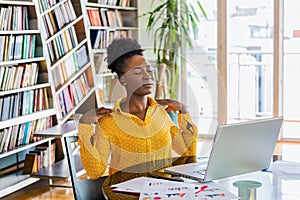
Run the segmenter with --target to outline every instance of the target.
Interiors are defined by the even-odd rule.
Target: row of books
[[[113,30],[115,31],[109,30],[99,30],[95,31],[92,31],[91,34],[91,42],[94,50],[95,49],[103,49],[107,48],[110,43],[115,39],[120,38],[125,38],[129,36],[129,31],[125,30]]]
[[[0,97],[0,111],[1,121],[3,121],[25,115],[30,114],[34,112],[41,111],[47,109],[49,109],[49,101],[48,97],[47,88],[39,88],[41,89],[30,90],[13,94],[14,95],[7,95]]]
[[[38,138],[34,137],[34,133],[40,131],[44,130],[52,126],[52,116],[47,117],[39,119],[16,125],[0,130],[0,153],[15,149],[17,147],[28,144],[35,141],[39,140],[41,138]]]
[[[78,42],[76,32],[74,26],[72,26],[69,28],[61,34],[53,39],[50,43],[46,44],[48,49],[51,62],[53,62],[56,60],[57,60],[63,56],[68,52],[78,45]]]
[[[66,1],[66,2],[57,7],[52,11],[48,13],[43,16],[43,21],[46,29],[46,33],[47,37],[51,36],[61,29],[67,24],[76,19],[76,15],[73,7],[70,1]]]
[[[80,102],[88,92],[90,89],[90,87],[88,83],[87,78],[85,73],[82,74],[82,75],[62,91],[59,95],[59,99],[63,117],[67,115],[74,107],[80,103]]]
[[[38,1],[39,5],[39,6],[42,12],[44,12],[49,9],[53,6],[62,1],[64,0],[40,0]]]
[[[29,64],[25,64],[17,66],[6,66],[0,67],[0,91],[4,91],[21,88],[22,87],[26,87],[31,86],[36,84],[37,82],[39,71],[39,67],[37,63],[27,63]]]
[[[29,29],[28,10],[27,6],[10,6],[6,7],[0,7],[0,30],[3,31],[7,31],[14,30],[12,31],[23,30],[27,30]]]
[[[0,36],[0,62],[5,61],[15,60],[24,59],[34,58],[35,54],[36,40],[36,35],[4,35]]]
[[[55,143],[52,143],[49,150],[49,147],[46,142],[46,145],[42,145],[36,146],[35,150],[30,151],[26,154],[24,164],[23,170],[23,174],[30,174],[34,172],[36,172],[45,167],[47,167],[50,165],[54,164],[55,160],[55,153],[56,147]],[[51,155],[51,157],[49,160],[49,156]],[[50,164],[49,162],[50,159]]]
[[[116,6],[129,7],[130,5],[130,0],[98,0],[98,3],[103,4]]]
[[[112,10],[104,8],[87,8],[87,11],[89,19],[90,26],[103,26],[118,27],[122,27],[123,25],[122,17],[121,13],[117,10]]]
[[[87,54],[87,50],[85,45],[84,45],[74,53],[66,58],[63,62],[61,62],[59,66],[58,66],[52,70],[52,75],[54,82],[55,88],[57,89],[65,83],[83,67],[89,62],[89,57]]]

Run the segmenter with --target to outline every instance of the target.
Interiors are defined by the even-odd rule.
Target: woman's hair
[[[108,46],[107,51],[107,59],[108,67],[112,72],[116,72],[119,76],[123,73],[123,69],[126,65],[126,60],[131,57],[137,55],[143,56],[143,52],[144,50],[142,49],[140,44],[135,40],[128,38],[119,38],[121,39],[116,39],[112,41],[112,43]]]

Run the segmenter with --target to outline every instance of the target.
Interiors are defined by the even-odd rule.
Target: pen
[[[171,178],[167,177],[154,174],[149,174],[150,177],[155,178],[167,180],[171,181],[184,182],[184,180],[179,177],[169,177]]]

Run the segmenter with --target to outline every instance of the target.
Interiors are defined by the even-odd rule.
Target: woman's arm
[[[197,144],[197,137],[198,131],[197,126],[193,123],[191,118],[187,110],[185,105],[182,103],[174,100],[168,99],[164,99],[160,100],[156,100],[160,105],[167,106],[166,111],[168,112],[173,111],[177,111],[179,112],[178,117],[178,127],[175,126],[171,127],[171,133],[173,140],[173,148],[177,154],[184,156],[196,156]]]
[[[88,176],[92,179],[96,179],[102,176],[106,169],[109,155],[109,149],[99,148],[102,146],[110,146],[106,144],[109,143],[108,139],[104,135],[99,126],[99,122],[95,127],[95,125],[102,117],[107,116],[111,113],[111,109],[100,108],[98,109],[91,110],[87,112],[81,117],[80,122],[78,129],[79,143],[80,147],[80,151],[82,163],[86,171]],[[98,143],[101,142],[102,144]]]

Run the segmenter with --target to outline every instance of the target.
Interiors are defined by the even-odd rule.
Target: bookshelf
[[[85,30],[83,11],[80,0],[65,0],[57,1],[39,0],[37,4],[39,27],[42,33],[42,38],[50,82],[53,99],[53,104],[56,109],[57,123],[61,124],[65,123],[94,93],[95,88],[94,79],[94,65],[90,56],[90,48]]]
[[[106,56],[106,49],[113,39],[123,37],[138,38],[138,17],[137,0],[86,0],[82,0],[85,12],[85,19],[87,26],[86,32],[88,37],[88,41],[92,50],[92,58],[94,62],[96,77],[97,81],[96,86],[96,93],[98,105],[111,107],[111,102],[115,100],[111,98],[111,86],[117,83],[116,75],[110,72],[107,68],[105,60]],[[119,98],[124,94],[123,87],[119,88],[114,88],[115,92]]]
[[[69,168],[66,159],[64,159],[63,136],[71,134],[77,134],[77,125],[73,124],[75,116],[79,113],[84,112],[90,105],[90,100],[95,101],[95,89],[94,78],[95,74],[94,64],[90,56],[91,52],[90,44],[88,42],[82,7],[80,0],[41,0],[35,2],[37,13],[38,28],[41,32],[41,38],[46,66],[48,72],[51,94],[53,98],[53,104],[57,125],[42,131],[36,132],[35,136],[41,138],[55,138],[56,143],[56,147],[55,163],[36,171],[30,174],[30,177],[37,178],[42,178],[49,179],[49,184],[52,185],[52,179],[61,178],[66,178],[69,176],[67,172]]]
[[[56,112],[53,106],[53,96],[51,90],[51,84],[48,78],[48,70],[46,66],[46,60],[43,53],[43,46],[40,31],[38,27],[38,22],[35,4],[33,1],[24,1],[12,0],[8,1],[2,0],[0,3],[0,164],[0,198],[19,189],[39,180],[28,175],[23,175],[20,169],[25,158],[26,153],[37,146],[51,142],[52,138],[43,139],[39,137],[34,136],[34,133],[41,131],[52,126],[56,121]]]

